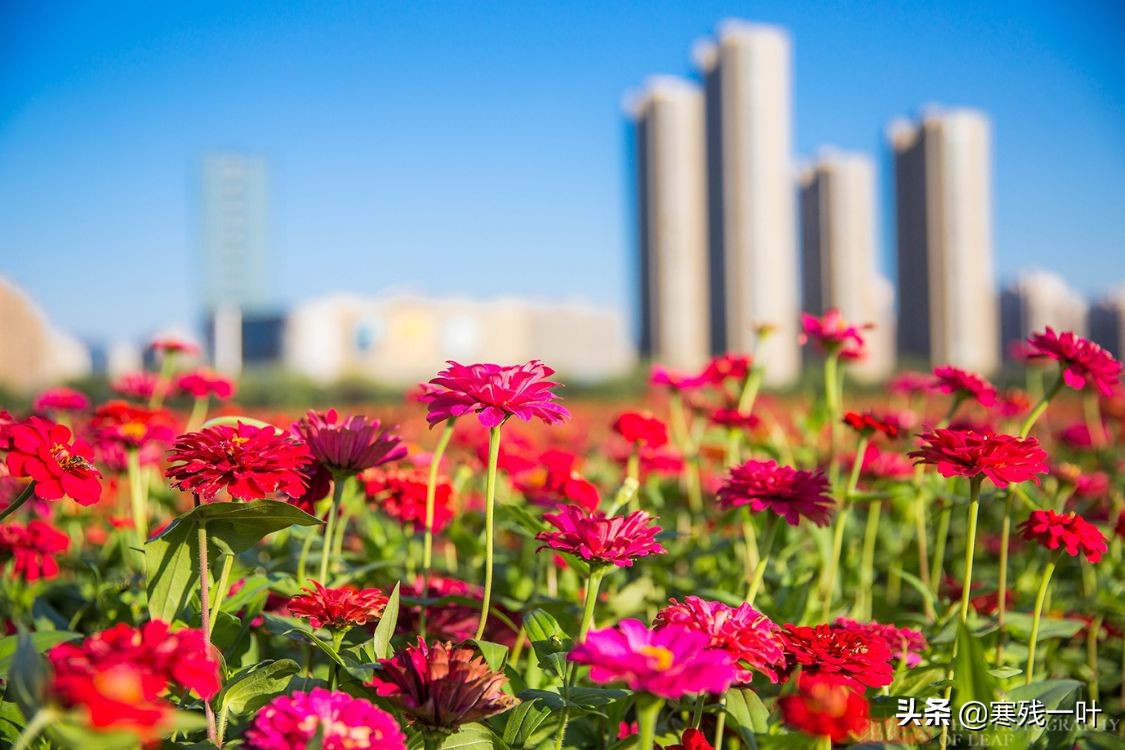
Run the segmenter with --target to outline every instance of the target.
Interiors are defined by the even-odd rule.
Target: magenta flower
[[[654,630],[647,629],[639,620],[625,619],[616,627],[593,631],[568,656],[572,662],[591,666],[590,679],[599,684],[622,682],[631,690],[646,692],[664,698],[675,699],[687,694],[704,693],[721,694],[737,679],[737,671],[729,652],[711,647],[711,635],[678,625],[670,625]]]
[[[1011,484],[1030,480],[1039,483],[1038,475],[1048,473],[1047,455],[1034,437],[1024,439],[1004,434],[983,434],[969,430],[935,429],[921,434],[922,444],[921,448],[908,454],[918,464],[935,465],[942,476],[948,477],[963,476],[970,478],[982,475],[990,479],[1001,490]]]
[[[694,596],[687,596],[681,604],[675,599],[657,614],[653,625],[657,629],[670,626],[680,626],[710,635],[710,647],[726,651],[736,663],[738,683],[750,683],[754,672],[763,673],[773,684],[779,681],[779,670],[784,669],[786,660],[783,642],[779,633],[780,627],[748,604],[731,607],[721,602],[704,600]]]
[[[653,366],[650,378],[650,384],[656,386],[664,386],[677,391],[692,390],[707,385],[711,383],[710,373],[705,371],[699,375],[694,375],[658,366]]]
[[[218,373],[205,369],[200,369],[179,376],[176,380],[176,389],[181,393],[197,398],[205,398],[213,396],[220,401],[225,401],[233,397],[235,392],[235,385],[234,381]]]
[[[985,407],[991,407],[995,405],[997,400],[997,391],[995,387],[981,376],[952,366],[941,366],[933,370],[934,380],[931,385],[934,390],[960,398],[975,400]]]
[[[481,424],[487,428],[499,427],[509,416],[515,416],[528,423],[534,416],[549,424],[560,423],[570,418],[569,412],[555,401],[559,398],[552,390],[557,384],[547,379],[556,372],[536,359],[522,365],[504,366],[493,364],[462,365],[451,360],[448,367],[429,382],[443,389],[428,395],[427,421],[432,425],[470,413],[476,413]]]
[[[847,323],[842,317],[838,309],[833,308],[826,311],[822,318],[804,312],[801,317],[802,331],[799,335],[799,342],[803,345],[810,341],[814,342],[821,351],[827,354],[839,353],[844,359],[857,359],[862,357],[865,342],[859,327]]]
[[[381,421],[360,416],[351,416],[341,423],[335,409],[330,409],[323,414],[310,410],[304,418],[292,425],[293,432],[299,435],[308,446],[314,458],[337,478],[351,476],[365,470],[405,457],[408,453],[399,436],[391,434],[386,430],[380,431]]]
[[[1073,389],[1080,390],[1090,384],[1107,398],[1113,395],[1114,389],[1121,377],[1123,365],[1107,351],[1097,344],[1080,337],[1071,332],[1056,333],[1049,325],[1043,333],[1034,334],[1029,338],[1030,358],[1048,358],[1059,362],[1064,382]]]
[[[234,499],[251,500],[268,497],[277,491],[297,498],[304,493],[308,480],[301,471],[310,456],[305,444],[277,432],[273,426],[258,427],[240,422],[236,426],[216,425],[196,432],[186,433],[178,437],[169,456],[169,467],[165,474],[179,490],[196,494],[209,502],[224,488]]]
[[[718,492],[719,504],[726,508],[748,505],[755,512],[769,510],[785,518],[786,522],[794,526],[799,524],[801,517],[807,518],[818,526],[827,526],[835,504],[829,493],[829,481],[822,471],[806,471],[778,465],[775,460],[763,461],[751,460],[732,469]]]
[[[76,412],[86,410],[90,405],[90,400],[86,395],[76,390],[65,387],[56,387],[45,390],[36,398],[33,407],[36,412],[58,411],[63,412]]]
[[[662,527],[649,525],[653,518],[645,511],[636,511],[625,516],[608,516],[602,512],[589,513],[577,505],[561,506],[559,513],[544,515],[544,519],[560,531],[542,531],[535,538],[545,543],[540,549],[549,548],[573,554],[593,563],[604,565],[612,564],[621,567],[630,567],[636,558],[648,555],[666,553],[665,548],[654,539]]]
[[[343,692],[331,692],[322,688],[313,688],[309,693],[296,691],[291,696],[281,695],[274,699],[258,712],[253,724],[246,732],[247,746],[255,750],[289,750],[313,745],[313,741],[324,750],[407,750],[406,738],[393,716],[365,700],[353,697]]]

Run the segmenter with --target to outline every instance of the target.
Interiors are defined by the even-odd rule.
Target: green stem
[[[1020,438],[1026,438],[1037,421],[1046,410],[1050,402],[1062,389],[1066,385],[1061,373],[1059,377],[1047,392],[1046,391],[1042,397],[1030,413],[1021,427]]]
[[[1098,652],[1098,641],[1103,622],[1103,616],[1098,614],[1090,625],[1087,634],[1087,663],[1091,673],[1088,685],[1088,695],[1090,700],[1096,702],[1099,698],[1100,689],[1099,685]]]
[[[954,396],[950,406],[942,420],[937,427],[941,428],[945,428],[951,423],[959,408],[966,399],[965,395],[959,391]]]
[[[451,418],[445,422],[443,429],[433,453],[430,464],[427,488],[425,522],[422,561],[423,575],[423,597],[429,597],[429,587],[432,571],[433,530],[435,513],[437,485],[441,460],[453,434],[455,419]],[[421,609],[420,634],[424,638],[426,634],[426,606]]]
[[[582,643],[594,623],[594,615],[601,582],[608,569],[602,567],[592,568],[587,584],[587,587],[582,618],[576,643]]]
[[[835,460],[839,444],[840,426],[838,377],[839,363],[839,351],[831,353],[826,357],[824,366],[825,382],[825,400],[830,426],[829,472],[834,487],[840,471]]]
[[[639,451],[639,444],[635,444],[632,448],[627,460],[626,469],[626,478],[639,483],[639,466],[640,462]]]
[[[229,579],[233,566],[234,556],[226,553],[223,557],[223,562],[219,579],[215,589],[215,594],[210,617],[209,628],[206,633],[209,639],[228,591],[229,585]]]
[[[937,532],[935,536],[935,545],[931,567],[931,591],[936,597],[938,593],[944,570],[944,559],[949,533],[952,510],[952,500],[941,498],[942,506],[939,517]]]
[[[917,546],[919,579],[925,588],[930,589],[930,572],[927,545],[927,536],[928,530],[926,497],[924,493],[919,492],[914,507],[915,534]],[[932,622],[937,617],[929,598],[924,598],[927,618]]]
[[[320,583],[325,586],[329,586],[329,565],[334,538],[335,527],[346,481],[346,477],[335,477],[333,483],[333,497],[324,531],[320,564]]]
[[[765,524],[765,538],[764,545],[747,594],[746,602],[752,605],[761,586],[780,524],[778,516],[771,514]]]
[[[146,485],[141,469],[138,448],[130,448],[126,450],[128,481],[129,479],[131,507],[138,546],[143,550],[147,537],[148,528],[147,511],[148,500],[146,490]]]
[[[963,580],[963,587],[960,612],[960,620],[963,624],[967,621],[970,599],[978,517],[980,492],[982,477],[977,475],[970,480],[970,500],[966,546],[965,568]]]
[[[21,507],[30,499],[34,491],[35,483],[33,479],[9,505],[0,512],[0,522],[17,511]]]
[[[45,708],[41,708],[34,714],[29,722],[23,730],[16,741],[12,746],[12,750],[27,750],[38,736],[45,729],[58,718],[54,710]]]
[[[720,697],[719,702],[719,710],[717,715],[715,735],[712,743],[714,750],[722,750],[723,744],[726,714],[727,695],[725,691]]]
[[[206,420],[206,416],[208,411],[210,398],[210,396],[196,397],[184,432],[195,432]]]
[[[832,741],[830,736],[825,735],[817,738],[816,743],[816,750],[832,750]]]
[[[1098,450],[1105,446],[1107,438],[1102,419],[1098,392],[1090,391],[1083,394],[1083,407],[1085,420],[1093,448]]]
[[[1030,685],[1033,679],[1036,657],[1037,643],[1043,606],[1048,590],[1050,581],[1062,551],[1060,550],[1053,554],[1044,571],[1037,595],[1034,609],[1031,632],[1028,646],[1029,650],[1025,674],[1025,684]]]
[[[148,409],[157,409],[161,407],[170,385],[171,376],[174,371],[174,366],[177,352],[164,352],[160,372],[152,394],[148,404]]]
[[[313,543],[317,536],[317,530],[314,528],[308,528],[306,538],[303,544],[299,558],[297,570],[297,580],[299,587],[303,588],[307,582],[307,559]]]
[[[497,471],[501,432],[501,426],[490,428],[489,441],[489,459],[486,482],[485,535],[485,580],[481,614],[475,638],[481,640],[484,634],[490,610],[493,579],[494,551],[494,518]]]
[[[211,622],[209,598],[210,580],[210,574],[208,562],[208,541],[205,521],[200,520],[197,536],[199,563],[201,614],[201,627],[205,635],[205,646],[210,652],[211,644],[210,636],[211,630]],[[208,727],[208,737],[212,743],[218,744],[217,726],[214,713],[209,700],[203,700]]]
[[[861,587],[860,596],[863,603],[862,620],[871,620],[872,613],[874,578],[874,558],[882,504],[882,500],[876,500],[869,504],[863,547],[861,567]]]
[[[838,566],[842,551],[843,539],[851,509],[850,505],[845,501],[834,520],[833,541],[831,555],[828,561],[828,566],[823,578],[822,597],[822,619],[827,621],[831,608],[835,587]]]
[[[1014,499],[1012,492],[1007,491],[1001,529],[998,583],[997,640],[995,662],[1000,667],[1002,663],[1005,641],[1004,627],[1007,604],[1006,600],[1009,548],[1011,524],[1011,517]]]
[[[743,538],[744,551],[744,583],[748,586],[753,578],[755,568],[759,559],[759,553],[756,534],[749,509],[744,507],[741,526]]]
[[[637,750],[654,750],[656,726],[664,700],[655,696],[642,693],[637,696],[636,711],[639,728],[638,741]]]

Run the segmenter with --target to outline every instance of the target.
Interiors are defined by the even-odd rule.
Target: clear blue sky
[[[622,94],[654,73],[691,74],[691,44],[729,15],[783,24],[794,34],[797,153],[812,154],[823,143],[877,154],[884,197],[889,176],[882,131],[890,118],[932,102],[980,107],[992,115],[995,129],[995,236],[1000,279],[1027,265],[1055,269],[1089,293],[1125,278],[1125,8],[1117,1],[1072,3],[947,1],[802,3],[698,2],[435,3],[145,2],[7,2],[0,3],[0,272],[28,289],[57,323],[79,334],[108,338],[139,335],[165,323],[192,323],[196,314],[195,189],[201,154],[232,147],[264,155],[272,162],[273,234],[278,302],[287,303],[339,289],[367,293],[400,286],[425,292],[577,297],[626,310],[632,297],[628,132],[621,108]]]

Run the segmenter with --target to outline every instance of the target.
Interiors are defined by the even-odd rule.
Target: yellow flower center
[[[122,425],[121,430],[122,434],[128,438],[139,439],[143,438],[146,434],[147,428],[143,422],[133,421]]]
[[[641,653],[653,660],[655,669],[659,671],[666,671],[671,668],[674,662],[674,655],[672,651],[667,648],[658,646],[645,646],[640,649]]]

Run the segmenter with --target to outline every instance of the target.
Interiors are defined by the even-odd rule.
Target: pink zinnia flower
[[[179,376],[176,381],[176,387],[179,392],[197,398],[215,397],[218,401],[224,401],[232,398],[235,392],[235,385],[233,380],[211,370],[199,369]]]
[[[448,642],[438,642],[429,647],[420,637],[417,645],[401,650],[393,658],[380,660],[381,669],[371,683],[379,695],[388,698],[426,732],[441,734],[451,733],[464,724],[475,722],[506,711],[519,703],[518,699],[503,692],[507,679],[502,672],[494,672],[475,648],[454,645]]]
[[[1049,510],[1036,510],[1031,513],[1029,518],[1020,525],[1022,537],[1030,541],[1035,541],[1050,550],[1058,550],[1061,546],[1070,556],[1084,555],[1092,563],[1098,562],[1107,549],[1107,540],[1096,526],[1074,513],[1062,514]]]
[[[882,450],[874,443],[869,443],[865,450],[862,460],[861,476],[868,479],[902,479],[913,476],[914,468],[910,461],[904,456],[897,452]]]
[[[111,383],[112,390],[122,396],[138,401],[148,401],[154,394],[159,385],[159,380],[157,375],[144,371],[123,374]]]
[[[827,525],[835,504],[829,493],[828,479],[822,471],[811,472],[778,465],[775,460],[763,461],[751,460],[732,469],[718,492],[719,504],[726,508],[748,505],[755,512],[769,510],[783,517],[790,525],[797,526],[802,516],[819,526]]]
[[[288,602],[288,609],[294,616],[307,619],[312,627],[339,630],[365,625],[378,620],[388,602],[388,598],[382,590],[375,588],[358,589],[352,586],[345,586],[328,588],[313,579],[313,588],[307,588]]]
[[[218,425],[182,435],[177,439],[169,456],[170,467],[165,474],[179,490],[200,495],[205,500],[212,500],[220,490],[226,489],[232,498],[246,500],[265,498],[278,492],[297,497],[305,491],[307,480],[301,470],[310,456],[306,445],[280,433],[272,426],[259,427],[238,422],[237,428],[229,425]]]
[[[310,410],[304,418],[293,425],[294,432],[301,436],[307,444],[313,457],[337,478],[351,476],[367,469],[406,457],[407,451],[399,436],[381,430],[381,421],[360,416],[351,416],[341,423],[336,410],[330,409],[323,414]]]
[[[722,694],[737,678],[738,674],[730,654],[726,650],[710,648],[711,638],[708,634],[676,624],[650,631],[640,620],[625,619],[615,627],[592,631],[568,656],[571,661],[591,667],[590,679],[598,684],[623,682],[630,690],[641,691],[665,698],[674,699],[690,693]]]
[[[680,391],[692,390],[707,385],[710,381],[706,373],[694,375],[654,365],[651,372],[650,385],[665,386],[673,390]]]
[[[928,392],[933,386],[933,379],[932,375],[915,371],[904,371],[891,379],[888,385],[890,392],[908,396]]]
[[[63,387],[58,387],[44,390],[36,399],[33,406],[34,410],[38,412],[56,411],[63,412],[74,412],[86,410],[90,405],[90,400],[85,394],[71,388]]]
[[[934,390],[960,398],[975,400],[985,407],[991,407],[996,404],[997,396],[997,389],[983,377],[952,366],[942,366],[934,369],[933,374],[935,379],[931,386]]]
[[[313,688],[310,692],[296,691],[291,696],[281,695],[274,699],[257,713],[253,724],[246,732],[247,746],[255,750],[290,750],[315,744],[325,750],[407,750],[406,738],[393,716],[365,700],[340,692],[331,692],[322,688]]]
[[[1021,438],[1004,434],[983,434],[969,430],[935,429],[921,434],[922,444],[921,448],[908,454],[918,464],[935,465],[941,475],[946,477],[963,476],[971,478],[983,475],[992,481],[996,487],[1004,489],[1011,483],[1018,483],[1029,480],[1039,483],[1038,475],[1048,473],[1047,455],[1035,438]]]
[[[1115,386],[1120,381],[1123,365],[1107,351],[1097,344],[1080,337],[1071,332],[1056,333],[1049,325],[1044,332],[1032,335],[1028,341],[1032,358],[1048,358],[1059,362],[1064,382],[1073,389],[1080,390],[1090,384],[1107,398],[1113,395]]]
[[[443,421],[471,413],[476,413],[481,424],[487,428],[498,427],[512,415],[526,422],[535,417],[549,424],[559,423],[569,419],[570,413],[557,402],[558,396],[552,390],[557,384],[547,379],[556,372],[536,359],[525,364],[509,366],[490,364],[477,364],[466,366],[450,360],[448,368],[429,382],[443,389],[429,398],[427,420],[431,426]]]
[[[826,311],[822,318],[804,312],[801,317],[802,331],[799,335],[799,341],[802,345],[812,340],[823,353],[830,354],[838,353],[845,359],[857,359],[863,356],[864,339],[860,332],[860,327],[848,324],[842,317],[838,309],[833,308]]]
[[[638,557],[654,554],[662,554],[667,551],[655,539],[662,529],[650,524],[654,519],[645,511],[636,511],[625,516],[608,516],[602,512],[590,513],[577,506],[562,506],[559,513],[544,515],[544,519],[556,528],[558,532],[542,531],[535,538],[546,543],[538,549],[550,548],[574,554],[590,562],[604,565],[610,564],[629,568]]]
[[[731,607],[721,602],[704,600],[694,596],[687,596],[682,603],[672,598],[671,604],[660,611],[654,621],[654,628],[676,625],[707,634],[711,637],[710,646],[728,652],[738,670],[737,681],[741,683],[750,682],[755,671],[765,674],[773,684],[779,681],[778,670],[783,669],[785,664],[783,642],[779,635],[780,628],[767,617],[748,604]]]

